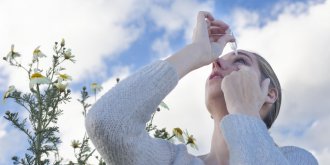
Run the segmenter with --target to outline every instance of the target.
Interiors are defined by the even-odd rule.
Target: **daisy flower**
[[[17,52],[14,51],[14,45],[11,45],[11,51],[8,53],[6,57],[3,58],[10,63],[12,65],[14,65],[13,61],[16,57],[20,57],[21,55]]]
[[[92,83],[91,86],[91,90],[95,93],[99,92],[103,89],[102,86],[96,83]]]
[[[62,84],[64,83],[57,82],[59,83],[55,83],[56,88],[61,92],[64,92],[68,85],[68,83]]]
[[[183,131],[179,128],[174,128],[173,131],[173,133],[178,140],[183,143],[185,143],[184,140],[183,135]]]
[[[30,80],[30,85],[29,83],[30,89],[34,87],[34,85],[39,84],[47,84],[51,83],[51,80],[41,74],[42,73],[37,72],[33,74],[32,73]]]
[[[39,45],[33,52],[33,61],[38,61],[38,58],[45,57],[47,56],[42,52],[41,51],[39,48],[41,47]]]
[[[189,135],[188,131],[186,131],[185,134],[187,137],[187,143],[185,144],[189,145],[188,144],[193,148],[197,150],[198,150],[197,144],[196,143],[196,139],[192,136],[194,135]]]
[[[67,60],[69,60],[73,62],[74,62],[76,61],[72,58],[76,57],[73,55],[72,56],[71,49],[67,49],[69,50],[66,50],[64,54],[64,58]]]
[[[58,82],[66,81],[71,80],[72,80],[72,77],[70,75],[57,73],[58,77]]]
[[[80,144],[79,140],[74,140],[71,142],[71,146],[75,149],[80,147],[81,143]]]
[[[9,97],[9,95],[16,91],[15,86],[11,85],[12,86],[9,86],[8,90],[4,93],[3,98],[3,103],[5,103],[5,99]]]

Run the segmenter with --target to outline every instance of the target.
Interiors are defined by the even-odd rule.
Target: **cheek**
[[[255,71],[257,75],[258,79],[261,84],[262,80],[263,79],[265,78],[262,78],[261,73],[262,72],[258,69],[255,69]]]
[[[252,70],[257,77],[259,81],[260,83],[262,79],[261,76],[261,71],[259,70],[260,69],[254,66],[252,66],[251,68],[251,72]]]

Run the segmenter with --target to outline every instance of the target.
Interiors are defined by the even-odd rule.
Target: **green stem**
[[[38,105],[38,110],[39,108],[38,116],[37,121],[38,119],[37,131],[36,129],[37,135],[37,145],[36,145],[37,147],[35,153],[36,151],[36,163],[37,165],[41,165],[41,151],[40,153],[41,147],[41,130],[43,129],[42,126],[42,101],[40,91],[39,84],[37,84],[37,89]]]
[[[166,139],[167,140],[173,139],[172,138],[176,135],[172,135],[172,136]]]
[[[94,104],[96,101],[96,97],[97,93],[96,89],[93,89],[94,97],[95,101]]]
[[[51,75],[50,79],[52,82],[55,74],[55,70],[59,65],[65,61],[65,59],[63,59],[60,63],[57,59],[54,63],[53,61],[53,66],[51,70]],[[59,55],[60,51],[62,48],[62,46],[59,51],[55,50],[56,56],[57,58],[61,57]],[[46,91],[48,91],[49,90],[51,85],[53,84],[51,82],[48,86]]]
[[[16,59],[15,58],[13,59],[16,63],[16,65],[19,65],[17,66],[22,68],[29,73],[29,71],[19,63],[18,63]]]
[[[58,95],[56,102],[55,100],[55,104],[52,108],[51,115],[49,116],[52,116],[48,118],[48,122],[45,122],[43,126],[44,128],[48,127],[48,126],[52,120],[57,116],[55,116],[56,110],[57,106],[58,108],[58,105],[60,98]],[[48,108],[45,115],[47,119],[48,114],[49,108]]]

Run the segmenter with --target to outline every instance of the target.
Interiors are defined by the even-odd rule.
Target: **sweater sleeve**
[[[281,148],[277,147],[273,140],[269,134],[266,126],[263,121],[257,118],[252,116],[242,115],[226,115],[222,120],[220,124],[221,131],[223,132],[225,140],[226,140],[230,154],[230,164],[263,165],[265,164],[270,165],[316,165],[318,164],[316,160],[311,153],[305,150],[301,149],[297,147],[285,147]]]
[[[174,68],[167,61],[158,61],[145,67],[134,74],[123,80],[98,100],[90,110],[86,119],[86,129],[89,136],[98,151],[108,164],[123,164],[130,165],[151,164],[149,165],[158,164],[160,165],[171,164],[197,164],[191,162],[199,162],[202,161],[188,153],[185,146],[179,145],[177,146],[164,140],[151,138],[145,130],[146,122],[150,120],[151,115],[156,109],[160,103],[165,97],[176,85],[179,78]],[[180,154],[180,158],[176,157]]]

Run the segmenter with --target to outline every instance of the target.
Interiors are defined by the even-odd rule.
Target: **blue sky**
[[[59,124],[62,134],[63,143],[61,149],[68,159],[73,156],[69,144],[72,139],[79,139],[84,133],[83,118],[79,116],[81,110],[80,105],[74,102],[79,95],[79,91],[82,86],[95,82],[102,84],[104,89],[98,98],[115,84],[115,77],[124,78],[143,66],[158,59],[162,59],[178,50],[189,43],[197,12],[202,9],[212,12],[216,18],[226,21],[232,28],[237,38],[239,48],[255,51],[263,55],[273,66],[282,84],[284,97],[280,115],[271,131],[274,140],[281,145],[296,145],[307,149],[313,153],[322,165],[330,160],[330,148],[328,141],[330,134],[322,132],[329,123],[330,118],[328,98],[330,77],[326,71],[330,69],[327,63],[330,59],[328,46],[330,35],[328,19],[330,7],[329,1],[320,1],[280,0],[276,1],[238,0],[201,1],[195,0],[176,1],[172,0],[160,1],[142,0],[144,1],[130,0],[126,1],[114,0],[83,1],[73,0],[68,2],[63,0],[53,1],[32,0],[28,2],[21,0],[0,0],[0,7],[0,53],[4,56],[8,53],[11,44],[15,44],[16,50],[22,54],[22,64],[27,63],[35,47],[41,44],[41,50],[50,55],[53,42],[65,38],[68,45],[76,56],[77,64],[67,65],[67,73],[74,77],[70,87],[73,91],[73,102],[62,107],[66,110]],[[208,67],[204,67],[195,71],[182,79],[176,89],[164,99],[171,106],[171,111],[160,114],[156,119],[158,124],[170,128],[178,126],[186,128],[195,135],[199,143],[199,151],[189,150],[194,154],[204,154],[208,151],[210,146],[209,142],[212,130],[212,122],[204,106],[204,80],[210,71]],[[22,155],[26,149],[25,137],[17,131],[2,118],[0,119],[0,164],[10,164],[10,157],[15,154]],[[11,67],[5,61],[0,61],[0,93],[6,92],[8,85],[15,85],[19,90],[28,91],[28,81],[23,73]],[[8,100],[5,105],[0,104],[0,117],[7,110],[19,110],[17,105]],[[191,98],[186,98],[187,92]]]

